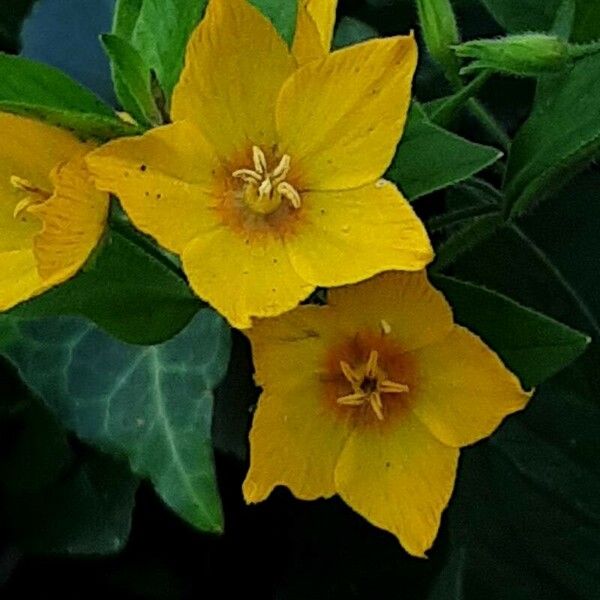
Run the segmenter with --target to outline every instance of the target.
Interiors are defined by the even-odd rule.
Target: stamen
[[[380,392],[385,393],[405,393],[410,391],[408,386],[404,384],[398,383],[389,380],[385,380],[379,383],[379,388]]]
[[[252,156],[254,169],[243,168],[232,171],[232,176],[242,180],[246,185],[254,188],[253,192],[248,187],[244,190],[246,203],[254,210],[262,214],[269,214],[279,207],[283,198],[289,201],[293,208],[298,209],[301,205],[301,196],[293,186],[285,180],[290,170],[291,158],[288,154],[283,155],[278,164],[272,172],[268,171],[267,159],[263,151],[257,146],[252,146]]]
[[[354,385],[358,386],[362,381],[362,377],[353,370],[348,363],[344,361],[340,361],[340,367],[344,375],[349,382]]]
[[[378,352],[375,350],[371,350],[366,366],[366,377],[372,379],[376,377],[377,373]]]
[[[358,406],[363,404],[365,400],[365,394],[361,392],[357,392],[352,394],[337,398],[337,404],[347,405]]]
[[[301,207],[301,198],[299,194],[293,186],[286,182],[280,182],[277,187],[277,191],[283,196],[289,200],[293,207],[293,208],[297,209]]]
[[[233,172],[231,176],[242,179],[246,183],[251,183],[258,184],[262,181],[262,177],[257,173],[249,169],[240,169]]]
[[[380,322],[381,329],[383,335],[388,335],[391,333],[392,329],[390,324],[384,319],[383,318]]]
[[[376,415],[379,420],[384,420],[383,410],[383,406],[379,392],[374,392],[370,394],[369,399],[371,407],[374,411]]]
[[[263,180],[258,189],[260,197],[261,196],[267,196],[271,195],[272,190],[273,186],[270,179],[268,178]]]
[[[274,183],[278,183],[284,180],[288,173],[290,169],[290,164],[291,160],[289,155],[286,154],[281,158],[280,162],[271,174],[274,180]]]
[[[261,175],[265,175],[267,172],[267,164],[265,155],[263,151],[257,146],[253,146],[252,150],[253,154],[253,161],[255,168],[256,172]]]
[[[340,368],[344,376],[351,385],[352,393],[337,398],[336,402],[340,405],[357,407],[368,403],[379,421],[384,419],[384,408],[381,394],[396,394],[409,392],[409,386],[388,379],[384,371],[378,366],[379,354],[377,350],[371,350],[365,365],[355,369],[344,361],[340,361]]]

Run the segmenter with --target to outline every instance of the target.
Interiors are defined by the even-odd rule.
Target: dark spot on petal
[[[145,172],[147,170],[147,166],[144,164],[143,163],[140,167],[140,171]]]
[[[149,191],[145,191],[144,193],[145,197],[149,197],[150,194]]]
[[[277,264],[278,263],[278,259],[277,258],[273,258],[272,260],[273,264]]]
[[[388,461],[386,461],[385,466],[387,468],[389,468],[391,465],[392,464]]]
[[[156,195],[156,199],[159,200],[162,198],[162,194],[161,193],[157,193]]]

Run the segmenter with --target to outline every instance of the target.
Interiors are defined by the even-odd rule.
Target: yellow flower
[[[298,64],[304,64],[312,60],[323,58],[330,52],[333,35],[337,4],[337,0],[301,0],[298,4],[295,35],[292,46],[292,53]]]
[[[93,146],[81,142],[68,132],[35,120],[0,112],[0,129],[3,133],[0,142],[0,310],[4,311],[70,278],[84,263],[102,235],[108,212],[108,196],[96,190],[90,180],[83,158]]]
[[[252,345],[257,383],[263,388],[250,435],[250,468],[242,489],[247,503],[263,501],[277,485],[286,485],[300,500],[338,495],[371,523],[394,534],[409,553],[421,557],[432,544],[454,485],[459,449],[491,434],[505,416],[524,407],[529,397],[503,363],[478,337],[453,322],[451,310],[444,297],[429,284],[425,273],[386,273],[358,285],[330,290],[328,306],[305,305],[277,318],[258,321],[248,333]]]
[[[252,318],[278,315],[294,307],[318,286],[336,286],[361,280],[384,270],[419,270],[433,258],[426,231],[407,202],[392,184],[379,179],[391,160],[404,125],[416,59],[416,44],[411,36],[368,41],[298,67],[295,60],[268,20],[244,0],[211,0],[205,17],[188,44],[185,67],[172,99],[173,124],[155,129],[140,137],[115,140],[90,155],[87,161],[100,189],[118,194],[133,223],[169,250],[180,255],[192,288],[238,328],[250,327]]]

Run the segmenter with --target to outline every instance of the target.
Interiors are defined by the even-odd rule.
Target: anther
[[[377,372],[378,352],[375,350],[371,350],[366,366],[366,377],[371,379],[376,377]]]
[[[293,208],[297,209],[301,207],[301,198],[299,194],[293,186],[286,182],[282,182],[277,185],[277,191],[283,196],[291,202]]]
[[[358,368],[352,368],[346,361],[340,361],[340,368],[344,376],[350,384],[352,389],[352,393],[337,398],[336,402],[341,405],[358,407],[368,403],[379,421],[384,419],[384,408],[381,394],[392,394],[405,393],[409,391],[409,386],[387,379],[385,372],[378,366],[379,355],[378,351],[373,349],[370,353],[366,363]]]
[[[283,155],[278,164],[273,171],[269,173],[265,153],[257,146],[252,146],[253,169],[244,168],[233,171],[232,176],[241,180],[248,186],[253,186],[258,194],[258,198],[251,193],[245,197],[250,207],[263,214],[268,214],[275,211],[279,206],[283,197],[296,209],[301,207],[301,197],[297,190],[285,180],[290,170],[291,158],[288,154]]]
[[[267,173],[267,164],[265,155],[263,151],[257,146],[253,146],[252,150],[253,154],[253,161],[255,169],[258,174],[263,175]]]
[[[390,334],[392,330],[391,326],[388,321],[384,320],[386,319],[381,319],[380,323],[381,329],[383,335],[388,335]]]

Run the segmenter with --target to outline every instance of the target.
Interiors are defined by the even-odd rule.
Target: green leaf
[[[127,31],[135,19],[135,24],[129,40],[134,48],[138,50],[145,64],[155,72],[166,98],[170,97],[183,67],[185,51],[189,37],[203,15],[208,0],[196,0],[192,2],[188,0],[144,0],[136,20],[135,17],[137,3],[128,2],[121,6],[119,13],[120,17],[117,21],[117,29]]]
[[[126,40],[112,34],[105,34],[100,37],[104,47],[110,59],[115,89],[122,106],[128,112],[140,123],[149,127],[159,125],[162,121],[160,113],[155,103],[152,90],[150,71],[143,59],[135,48]]]
[[[40,553],[81,554],[112,554],[123,548],[129,536],[135,491],[138,483],[126,466],[84,448],[77,457],[70,447],[64,430],[46,408],[21,392],[17,392],[20,403],[14,405],[0,425],[2,452],[0,456],[0,487],[3,515],[10,539],[25,551]]]
[[[279,33],[282,38],[291,46],[296,28],[297,0],[287,0],[283,2],[280,0],[249,0],[251,4],[261,11],[272,23]]]
[[[485,5],[494,17],[507,31],[517,33],[528,31],[546,31],[550,28],[552,24],[561,0],[545,0],[541,2],[538,0],[482,0]]]
[[[420,106],[414,104],[409,114],[406,127],[395,156],[386,174],[386,178],[396,183],[411,201],[436,190],[450,186],[471,176],[497,161],[503,154],[494,148],[473,143],[433,124],[428,120]]]
[[[522,214],[560,188],[575,174],[586,166],[600,151],[600,115],[597,104],[597,98],[600,94],[600,53],[579,61],[565,76],[555,80],[555,93],[543,102],[537,103],[531,116],[519,131],[513,143],[506,178],[505,189],[511,216],[515,217]]]
[[[18,322],[21,338],[3,349],[4,353],[16,366],[22,379],[51,408],[64,426],[73,431],[83,440],[105,451],[127,458],[134,473],[151,480],[163,501],[185,520],[204,531],[222,532],[222,514],[215,476],[211,438],[213,391],[225,374],[230,353],[230,335],[228,326],[213,310],[203,309],[186,329],[171,340],[159,345],[146,347],[129,345],[117,341],[82,319],[66,317]]]
[[[135,133],[135,128],[121,121],[112,109],[89,91],[56,69],[24,58],[0,54],[0,110],[37,118],[73,131],[81,137],[93,137],[103,139]]]
[[[442,291],[451,305],[457,322],[465,326],[480,336],[503,360],[510,370],[517,375],[525,387],[530,388],[536,386],[568,365],[584,352],[590,341],[589,337],[544,315],[523,306],[504,296],[485,288],[444,276],[436,276],[433,280],[434,285]]]
[[[510,417],[505,424],[490,440],[463,450],[457,486],[446,515],[452,558],[443,571],[435,587],[453,590],[443,600],[477,600],[481,598],[502,599],[510,589],[510,597],[519,600],[538,598],[561,600],[565,598],[595,600],[600,583],[600,567],[597,560],[600,531],[600,472],[597,465],[597,433],[600,426],[600,412],[597,406],[569,393],[557,381],[543,385],[524,413]]]
[[[332,44],[333,49],[337,49],[355,44],[364,41],[378,37],[378,33],[376,29],[360,20],[347,16],[343,16],[336,28]]]
[[[595,0],[578,0],[572,34],[572,41],[580,43],[595,41],[600,39],[600,3]]]
[[[446,564],[438,584],[452,585],[459,599],[503,598],[503,590],[511,589],[511,598],[594,599],[600,586],[600,570],[597,559],[600,530],[598,439],[600,421],[598,365],[600,360],[600,308],[597,231],[600,226],[600,212],[595,201],[600,184],[600,173],[592,171],[579,176],[559,194],[520,220],[519,226],[504,227],[453,265],[456,275],[500,291],[522,303],[592,335],[593,340],[586,352],[574,363],[547,383],[541,384],[526,410],[507,419],[506,425],[489,441],[463,451],[456,490],[447,514],[451,554],[463,553],[461,568]]]
[[[18,539],[20,546],[31,552],[49,554],[98,555],[113,554],[122,550],[128,540],[131,527],[131,519],[138,482],[126,467],[110,458],[97,453],[91,455],[73,465],[56,484],[33,493],[7,498],[7,507],[11,520],[11,528]]]
[[[141,11],[144,0],[117,0],[114,11],[112,33],[119,37],[128,41],[131,41],[133,33]]]
[[[184,280],[158,256],[154,257],[124,235],[111,230],[96,254],[73,279],[32,300],[18,306],[6,315],[16,318],[34,318],[53,315],[82,315],[92,320],[114,336],[131,343],[146,344],[156,343],[170,338],[184,327],[194,316],[202,304],[191,292]]]
[[[443,270],[455,262],[461,256],[474,248],[483,241],[488,238],[503,225],[503,218],[499,212],[491,212],[493,213],[474,217],[467,222],[461,225],[459,229],[453,232],[437,251],[433,268],[437,271]]]

